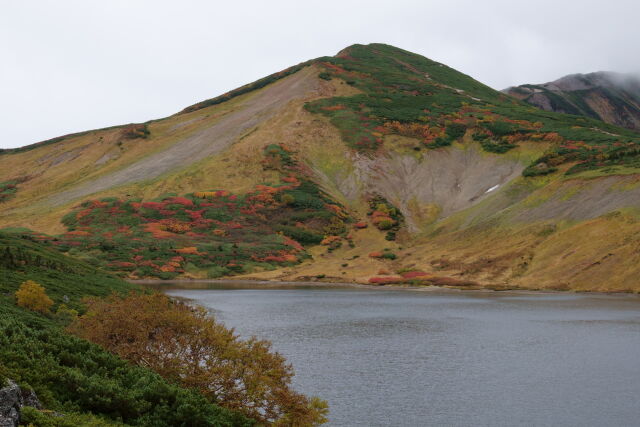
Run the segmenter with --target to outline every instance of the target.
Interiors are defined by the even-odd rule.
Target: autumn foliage
[[[69,231],[50,242],[63,251],[75,251],[90,254],[95,260],[95,264],[131,278],[156,277],[168,279],[184,274],[194,277],[212,278],[264,270],[300,262],[310,257],[304,246],[319,244],[326,236],[336,236],[328,248],[336,248],[341,244],[340,239],[346,232],[345,222],[349,221],[347,212],[327,195],[309,177],[309,171],[295,160],[294,151],[282,144],[270,144],[264,148],[265,161],[263,166],[275,169],[281,174],[281,183],[258,184],[250,191],[240,194],[231,194],[228,190],[201,191],[183,196],[168,194],[153,201],[110,199],[85,201],[61,220]]]
[[[197,308],[173,300],[162,294],[142,294],[132,293],[126,297],[114,295],[106,299],[87,299],[87,313],[72,323],[69,328],[72,333],[95,343],[125,359],[158,372],[162,376],[185,387],[197,389],[211,401],[221,406],[242,412],[247,416],[263,423],[292,426],[312,426],[324,423],[327,410],[326,402],[297,393],[289,385],[294,374],[292,368],[280,354],[271,351],[271,342],[254,338],[242,340],[231,330],[215,320],[202,308]]]
[[[50,309],[54,302],[46,295],[45,288],[36,282],[28,280],[21,284],[15,294],[18,306],[37,312],[45,314],[49,313]]]
[[[369,278],[368,283],[373,284],[383,285],[386,284],[398,283],[403,281],[403,278],[398,276],[389,276],[387,277],[373,277]]]

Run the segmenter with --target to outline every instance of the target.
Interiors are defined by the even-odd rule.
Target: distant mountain
[[[631,129],[640,130],[640,77],[634,75],[611,72],[597,72],[586,74],[574,74],[563,77],[555,81],[538,85],[528,84],[507,88],[503,92],[543,109],[549,111],[586,116]]]
[[[391,45],[353,45],[332,56],[310,60],[213,98],[207,99],[162,119],[63,136],[22,148],[0,151],[0,227],[26,227],[49,235],[42,238],[65,253],[130,278],[209,278],[239,276],[263,279],[349,281],[382,284],[512,287],[619,291],[640,289],[640,134],[596,119],[541,110],[491,88],[443,64]],[[560,87],[591,87],[593,83],[583,83]]]

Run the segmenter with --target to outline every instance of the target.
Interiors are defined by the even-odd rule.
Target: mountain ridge
[[[50,234],[51,242],[74,256],[89,256],[96,264],[128,277],[239,277],[290,280],[304,279],[474,287],[637,291],[638,255],[636,251],[640,194],[640,135],[590,118],[543,111],[496,91],[445,65],[387,44],[351,45],[336,56],[310,60],[217,97],[194,104],[169,117],[150,122],[77,134],[29,149],[0,155],[0,184],[22,179],[0,205],[0,226],[22,226]],[[606,236],[575,245],[583,236],[605,232]]]
[[[640,127],[640,77],[635,75],[601,71],[587,74],[573,74],[565,76],[552,82],[537,85],[527,84],[506,88],[503,92],[536,106],[545,110],[586,116],[638,131]]]

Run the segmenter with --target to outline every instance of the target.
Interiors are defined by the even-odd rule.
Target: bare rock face
[[[20,424],[21,409],[25,406],[31,406],[39,409],[43,409],[34,391],[23,390],[14,382],[9,380],[7,386],[0,389],[0,427],[16,427]]]
[[[9,385],[1,389],[0,390],[0,427],[17,427],[20,420],[20,410],[23,405],[23,401],[20,387],[12,381],[9,381]]]
[[[503,92],[522,100],[544,110],[585,116],[597,119],[619,126],[640,131],[640,77],[636,75],[610,72],[597,72],[588,74],[574,74],[566,76],[552,82],[534,85],[530,84],[507,88]]]

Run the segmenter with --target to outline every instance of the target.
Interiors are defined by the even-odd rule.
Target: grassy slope
[[[566,142],[552,147],[550,159],[556,158],[562,174],[577,163],[588,171],[564,177],[559,172],[548,179],[528,179],[518,185],[529,187],[520,197],[527,199],[520,204],[518,198],[507,200],[502,195],[461,212],[439,224],[436,233],[414,242],[404,241],[405,246],[416,246],[399,252],[399,261],[383,261],[366,259],[367,250],[397,245],[379,241],[369,232],[357,232],[355,240],[358,249],[341,249],[331,254],[323,254],[315,262],[283,272],[273,272],[269,276],[285,279],[317,276],[329,271],[333,277],[351,280],[365,280],[379,269],[391,272],[412,268],[462,277],[469,277],[496,286],[552,287],[591,290],[637,290],[635,260],[633,256],[606,257],[610,250],[616,249],[622,254],[629,250],[627,245],[619,242],[629,240],[628,234],[637,230],[634,213],[625,215],[625,227],[618,227],[615,213],[599,219],[594,217],[638,204],[637,196],[630,185],[618,185],[625,180],[615,174],[638,174],[635,154],[618,165],[609,166],[608,153],[623,139],[634,148],[638,138],[629,132],[580,117],[550,114],[502,99],[481,86],[474,86],[467,77],[412,54],[403,52],[400,57],[404,63],[427,72],[439,84],[447,83],[492,104],[489,109],[506,117],[542,123],[542,131],[559,133]],[[398,85],[391,85],[391,91],[377,95],[382,80],[393,81],[385,69],[389,64],[377,57],[379,72],[373,74],[374,83],[367,82],[371,75],[359,74],[371,70],[372,50],[387,53],[396,49],[378,45],[370,47],[357,46],[347,49],[327,67],[327,71],[369,95],[352,98],[335,98],[320,102],[312,111],[326,114],[342,133],[348,144],[359,142],[352,135],[366,136],[367,126],[362,117],[380,121],[381,114],[375,97],[382,96],[398,106],[390,112],[411,117],[410,102],[397,95]],[[587,198],[571,200],[585,186],[577,177],[611,177],[621,194],[618,200],[599,201]],[[342,172],[351,166],[333,167],[330,160],[341,156],[329,146],[320,159],[313,159],[311,163],[320,168],[322,181],[331,184],[344,180]],[[534,163],[549,146],[536,142],[521,144],[524,156]],[[462,103],[460,94],[438,86],[433,92],[449,100],[454,107]],[[574,247],[571,240],[580,241],[586,230],[597,234],[599,230],[608,230],[609,234]],[[525,220],[537,203],[537,210],[556,210],[555,217]],[[553,191],[552,181],[572,181],[558,190],[554,199],[545,204],[544,193]],[[583,215],[572,219],[571,206],[559,207],[556,198],[580,206]],[[569,138],[584,139],[585,149],[573,149]],[[384,146],[388,155],[395,156],[399,148],[390,146],[385,139]],[[349,119],[344,110],[353,111],[354,119]],[[602,153],[598,163],[592,160],[596,153]],[[505,209],[512,214],[495,215]],[[586,127],[594,127],[603,130],[594,132]],[[453,258],[439,264],[439,258]],[[626,201],[620,201],[630,191]],[[341,106],[335,110],[326,107]],[[523,192],[513,188],[507,191]],[[358,117],[365,125],[357,123]]]
[[[150,138],[124,139],[118,129],[98,130],[70,137],[57,143],[14,154],[0,156],[0,175],[4,181],[18,177],[28,177],[27,181],[18,186],[18,190],[13,198],[1,206],[5,213],[1,219],[2,225],[20,225],[46,232],[61,232],[63,228],[59,221],[60,217],[69,210],[69,205],[51,206],[42,200],[78,183],[109,174],[127,167],[140,159],[161,151],[179,142],[183,139],[217,122],[220,118],[234,109],[235,104],[252,95],[248,94],[227,103],[191,113],[171,117],[149,124]],[[124,195],[127,189],[119,189],[118,194]]]
[[[144,425],[151,426],[187,424],[192,425],[250,425],[243,418],[208,403],[196,393],[171,385],[150,371],[132,366],[94,345],[63,333],[64,320],[52,315],[42,315],[17,307],[13,294],[23,280],[34,280],[44,285],[48,294],[55,301],[54,310],[66,300],[68,306],[81,309],[80,299],[86,296],[106,295],[112,292],[125,292],[136,287],[80,261],[73,259],[38,241],[37,236],[13,232],[0,234],[0,355],[0,383],[7,377],[17,381],[23,386],[33,388],[46,408],[67,414],[64,418],[51,421],[49,416],[31,411],[26,418],[36,424],[56,421],[61,426],[86,425]]]
[[[56,304],[62,303],[65,295],[70,301],[70,305],[76,307],[82,297],[87,296],[103,296],[115,291],[120,292],[125,292],[136,288],[109,273],[99,270],[83,261],[69,257],[47,245],[40,243],[38,237],[29,233],[16,232],[0,232],[0,253],[2,257],[0,264],[0,291],[4,294],[13,294],[24,280],[34,280],[46,287],[48,295],[53,299]]]
[[[355,249],[345,246],[329,253],[325,246],[309,249],[315,260],[276,271],[259,273],[260,277],[292,278],[321,275],[364,281],[382,269],[391,272],[414,268],[437,274],[467,277],[489,284],[540,287],[557,286],[584,289],[638,289],[629,277],[636,270],[619,256],[598,262],[614,246],[622,251],[624,235],[635,231],[634,214],[624,211],[628,226],[617,227],[614,219],[596,217],[635,205],[637,197],[634,186],[621,174],[633,178],[638,172],[637,134],[590,119],[541,111],[509,98],[448,67],[388,45],[352,46],[334,58],[320,58],[309,69],[332,80],[319,80],[321,92],[290,102],[271,118],[248,131],[226,150],[209,158],[193,159],[192,165],[155,179],[108,190],[96,196],[130,196],[150,200],[170,191],[180,194],[215,188],[242,193],[261,183],[278,181],[278,174],[261,166],[264,145],[280,142],[293,149],[319,185],[336,200],[348,208],[354,220],[369,221],[369,228],[352,232]],[[0,207],[5,211],[0,225],[25,225],[51,233],[61,233],[60,218],[69,211],[69,205],[44,213],[46,206],[32,202],[66,187],[87,174],[104,175],[123,168],[139,158],[159,151],[214,123],[272,85],[244,92],[222,103],[205,101],[176,115],[149,124],[150,138],[119,141],[118,130],[97,131],[26,152],[0,157],[0,165],[15,165],[0,181],[31,174],[36,176],[20,185],[14,196]],[[551,174],[537,178],[518,178],[488,195],[478,193],[478,197],[442,217],[443,207],[420,192],[389,191],[383,195],[401,209],[407,219],[417,223],[417,233],[400,232],[398,242],[389,242],[370,222],[367,197],[384,190],[377,177],[362,168],[365,163],[375,168],[399,164],[401,169],[382,169],[386,175],[413,171],[400,186],[403,190],[420,178],[418,187],[433,185],[427,173],[430,158],[453,158],[456,150],[476,151],[488,169],[509,162]],[[628,198],[627,205],[616,200],[579,197],[583,186],[594,179],[612,179],[604,183]],[[612,237],[576,248],[571,245],[572,234],[611,227]],[[54,167],[38,164],[38,159],[79,148],[85,147],[70,169],[65,163]],[[387,247],[399,255],[396,261],[370,259],[367,254]],[[573,217],[570,208],[558,206],[559,198],[598,214]],[[573,268],[571,251],[578,253],[584,250],[588,274]],[[464,124],[466,134],[463,139],[451,137],[452,123]],[[121,155],[96,168],[93,163],[114,149]],[[481,176],[466,177],[461,171],[462,182],[483,180]],[[461,166],[442,161],[442,167],[455,169]],[[543,218],[538,211],[545,209],[555,215]],[[498,149],[506,151],[503,155],[486,152]],[[501,130],[492,124],[507,123]],[[547,134],[557,134],[557,138],[545,139]],[[597,277],[599,282],[589,282],[589,277]],[[286,76],[277,84],[288,84]]]

